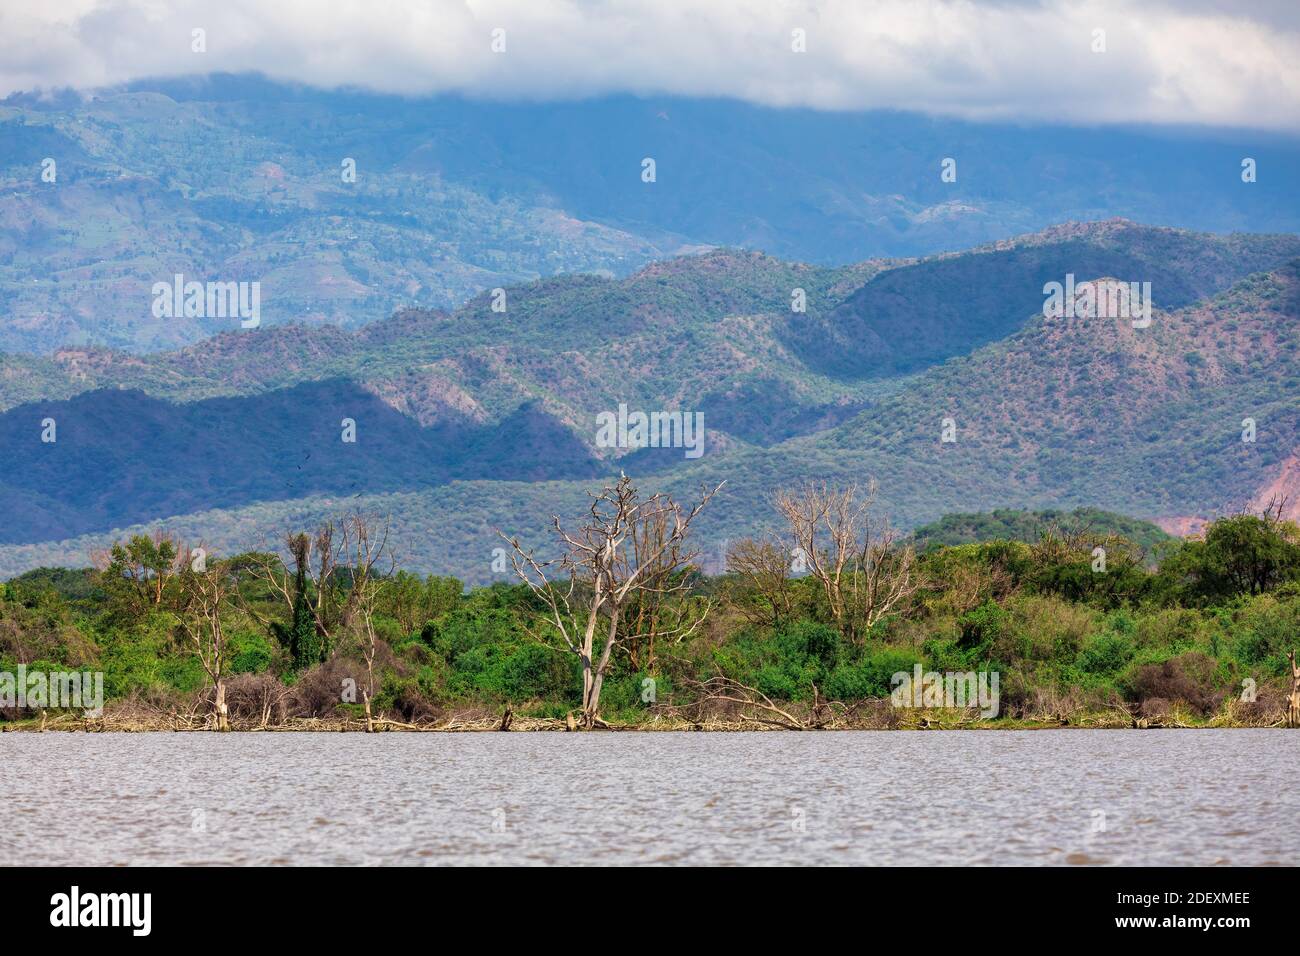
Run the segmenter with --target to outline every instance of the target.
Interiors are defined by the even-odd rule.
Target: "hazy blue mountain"
[[[456,479],[485,478],[532,481],[588,477],[603,471],[571,432],[528,403],[494,426],[477,426],[470,421],[425,428],[352,382],[326,379],[252,397],[217,398],[177,405],[151,398],[136,390],[103,389],[66,400],[23,406],[0,417],[0,507],[8,517],[0,528],[0,542],[11,543],[63,537],[200,509],[232,507],[254,501],[292,500],[318,494],[350,495],[435,486]],[[54,442],[41,441],[43,420],[55,421]],[[354,427],[345,441],[345,421]]]
[[[0,103],[0,349],[47,353],[59,345],[104,345],[135,352],[182,346],[231,327],[229,319],[155,317],[150,286],[173,277],[262,283],[263,321],[364,325],[405,306],[452,309],[481,291],[571,271],[624,276],[653,260],[710,245],[761,249],[781,258],[827,265],[965,249],[1065,221],[1115,217],[1212,231],[1291,232],[1300,228],[1300,145],[1292,138],[1243,131],[1052,127],[970,123],[904,114],[769,109],[730,101],[618,97],[563,103],[504,104],[445,97],[427,99],[309,90],[246,76],[144,82],[89,96],[13,96]],[[1258,183],[1242,183],[1239,164],[1247,155],[1258,161]],[[957,160],[957,182],[941,182],[940,162]],[[58,161],[55,184],[39,178],[45,157]],[[642,160],[655,159],[656,182],[642,182]],[[341,163],[356,161],[356,183],[342,181]]]

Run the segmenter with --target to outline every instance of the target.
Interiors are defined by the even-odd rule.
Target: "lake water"
[[[3,734],[0,739],[3,785],[0,861],[22,864],[782,864],[1295,864],[1300,862],[1300,733],[1275,730],[751,733],[269,734]]]

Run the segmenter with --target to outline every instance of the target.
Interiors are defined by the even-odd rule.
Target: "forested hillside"
[[[13,573],[41,563],[75,563],[116,534],[163,526],[226,550],[241,550],[287,514],[319,514],[341,494],[395,515],[415,568],[484,581],[494,531],[529,513],[557,511],[583,496],[572,480],[627,470],[675,492],[728,479],[728,488],[700,526],[717,555],[729,540],[758,530],[771,490],[800,476],[879,482],[889,515],[903,529],[971,508],[1102,508],[1174,527],[1287,496],[1300,443],[1300,376],[1297,372],[1300,240],[1286,236],[1204,236],[1117,222],[1067,226],[956,256],[823,269],[725,249],[649,266],[626,278],[560,277],[506,289],[507,311],[494,312],[486,295],[451,313],[408,310],[357,331],[287,327],[229,332],[199,346],[146,356],[69,348],[48,359],[4,358],[0,500],[9,512],[0,565]],[[703,413],[702,458],[675,448],[604,447],[597,439],[596,416],[621,407]],[[1079,298],[1151,274],[1151,325],[1110,312],[1047,319],[1043,314],[1043,278],[1075,273]],[[812,344],[830,341],[819,322],[844,338],[829,364]],[[1000,295],[986,295],[978,278],[986,266]],[[803,289],[807,311],[791,310],[793,289]],[[46,420],[57,423],[57,442],[42,441]]]
[[[483,291],[573,272],[624,277],[647,263],[712,246],[758,248],[783,259],[833,266],[869,259],[955,251],[1064,222],[1116,216],[1188,229],[1295,232],[1300,226],[1300,201],[1289,186],[1300,169],[1300,148],[1287,139],[1220,131],[1109,130],[1103,138],[1086,129],[969,122],[897,113],[772,109],[724,100],[615,97],[569,102],[507,104],[445,97],[411,98],[280,85],[255,76],[218,76],[145,82],[80,94],[16,94],[0,103],[0,351],[46,354],[62,346],[106,346],[138,354],[188,345],[232,327],[220,318],[153,315],[151,287],[180,273],[190,280],[260,282],[263,323],[358,326],[383,319],[400,308],[453,309]],[[1266,173],[1245,188],[1239,177],[1242,155],[1251,155]],[[808,356],[837,369],[830,350],[805,340]],[[921,357],[952,354],[952,340],[941,336]],[[956,161],[956,180],[940,178],[943,160]],[[646,158],[656,162],[653,182],[641,179]],[[915,361],[907,354],[887,356],[890,367]],[[844,317],[856,332],[856,305]],[[959,278],[940,268],[936,282]]]

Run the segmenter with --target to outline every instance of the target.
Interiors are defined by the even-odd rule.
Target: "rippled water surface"
[[[0,741],[5,790],[0,806],[0,859],[10,863],[87,864],[506,864],[782,864],[1295,864],[1300,862],[1300,733],[1271,730],[1190,731],[477,734],[4,734]]]

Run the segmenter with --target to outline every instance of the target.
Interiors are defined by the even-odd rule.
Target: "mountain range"
[[[965,122],[906,113],[763,108],[730,100],[618,96],[573,101],[505,103],[445,96],[422,98],[297,87],[246,74],[149,81],[85,93],[15,94],[0,102],[0,351],[44,355],[63,347],[107,347],[136,354],[184,348],[233,327],[227,318],[154,315],[152,287],[177,275],[196,281],[260,283],[263,323],[359,328],[403,309],[457,310],[478,294],[566,274],[625,279],[649,264],[716,247],[754,250],[827,269],[868,261],[952,253],[1063,223],[1116,217],[1202,231],[1300,231],[1300,148],[1292,137],[1246,130],[1063,126]],[[851,375],[835,334],[794,343],[821,371]],[[957,326],[924,360],[959,348],[967,328]],[[906,368],[914,358],[890,344],[877,358]],[[1256,181],[1243,182],[1244,160],[1255,162]],[[961,266],[929,264],[941,280]]]
[[[700,521],[700,544],[716,567],[729,539],[771,528],[770,492],[805,477],[879,483],[881,508],[903,529],[949,514],[987,509],[1100,507],[1183,530],[1209,515],[1252,505],[1300,487],[1300,235],[1193,232],[1114,219],[1069,223],[955,252],[812,265],[730,246],[650,262],[624,275],[562,273],[479,293],[452,309],[411,308],[353,327],[307,322],[228,330],[193,345],[153,352],[73,344],[46,355],[11,353],[0,356],[0,572],[13,573],[42,564],[84,564],[88,552],[129,531],[163,527],[222,552],[256,546],[276,531],[352,507],[393,515],[406,565],[479,582],[493,578],[497,529],[540,543],[547,513],[578,516],[598,481],[626,469],[647,487],[690,498],[701,485],[728,482]],[[607,448],[597,441],[597,416],[620,407],[703,413],[705,455],[692,461],[678,448]],[[1044,315],[1045,284],[1071,278],[1076,292],[1150,283],[1150,324],[1104,309],[1071,317]],[[57,440],[41,441],[52,419]]]

